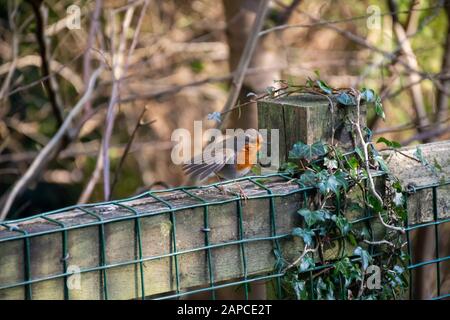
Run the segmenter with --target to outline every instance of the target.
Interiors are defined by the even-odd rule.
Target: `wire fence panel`
[[[0,226],[0,299],[133,299],[137,298],[170,299],[206,292],[214,299],[216,289],[237,285],[242,290],[244,298],[248,298],[252,283],[256,281],[269,281],[273,289],[270,295],[280,299],[284,298],[281,278],[285,275],[280,260],[288,264],[296,260],[304,247],[300,238],[291,236],[292,229],[303,224],[296,210],[305,206],[316,190],[299,184],[289,176],[281,174],[247,177],[233,181],[198,187],[184,187],[158,191],[150,191],[132,198],[95,204],[74,206],[23,219],[3,222]],[[418,270],[431,266],[434,271],[434,300],[449,297],[449,293],[443,290],[443,272],[447,272],[450,256],[443,251],[439,240],[443,237],[441,226],[449,223],[448,200],[449,182],[441,181],[437,183],[409,186],[409,198],[410,218],[407,226],[408,250],[410,257],[410,297],[414,296],[414,282]],[[418,259],[410,239],[411,234],[425,228],[432,228],[432,258]],[[354,225],[368,226],[374,239],[382,239],[384,232],[376,218],[368,211],[358,215],[349,212],[347,217]],[[352,259],[360,259],[352,255],[354,248],[347,242],[337,238],[322,252],[327,262],[346,256]],[[318,265],[303,272],[309,281],[314,281],[314,274],[330,265]],[[248,200],[240,199],[238,185],[247,192]],[[374,257],[379,253],[372,247],[370,251]],[[383,185],[383,176],[379,175],[376,179]]]
[[[272,278],[265,273],[272,271],[275,261],[272,248],[280,248],[293,258],[299,245],[290,235],[291,229],[299,223],[296,212],[301,204],[302,194],[311,190],[291,182],[289,177],[281,175],[249,177],[237,181],[250,197],[245,201],[231,192],[224,193],[221,188],[225,183],[196,188],[180,188],[145,193],[133,198],[92,205],[75,206],[24,219],[2,223],[0,233],[0,251],[1,259],[0,298],[44,298],[69,299],[90,298],[101,299],[136,298],[169,293],[169,297],[187,295],[186,289],[207,285],[209,288],[193,289],[199,292],[230,284],[217,284],[221,281],[243,277],[239,282],[244,284],[253,281],[254,276]],[[68,287],[79,274],[81,290]],[[276,215],[277,210],[284,214]]]

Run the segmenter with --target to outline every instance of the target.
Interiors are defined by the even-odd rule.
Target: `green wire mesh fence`
[[[411,244],[411,232],[418,231],[431,227],[433,228],[434,258],[423,261],[410,261],[408,266],[410,279],[409,280],[409,298],[413,299],[413,289],[414,285],[413,272],[425,267],[434,265],[436,278],[434,282],[435,288],[436,289],[432,291],[436,293],[431,299],[436,300],[446,299],[450,297],[450,292],[442,292],[441,285],[442,285],[441,272],[443,268],[448,267],[443,265],[446,261],[450,261],[450,255],[440,256],[440,242],[441,236],[439,231],[439,227],[450,222],[450,218],[444,218],[444,212],[438,212],[438,190],[447,191],[450,182],[442,182],[441,183],[424,185],[419,187],[411,186],[408,189],[408,195],[412,196],[420,192],[425,192],[431,190],[432,214],[432,221],[412,224],[407,224],[405,229],[406,233],[408,248],[408,253],[409,257],[413,257],[416,253]],[[447,206],[443,205],[443,210],[448,210]],[[424,196],[423,201],[427,200]]]
[[[19,288],[24,290],[24,299],[34,299],[36,284],[58,279],[63,279],[63,299],[73,299],[72,292],[68,285],[68,280],[74,273],[69,268],[71,253],[69,247],[69,233],[79,229],[93,227],[98,229],[98,263],[93,266],[83,267],[76,271],[81,275],[94,272],[98,273],[101,289],[100,298],[109,299],[113,283],[110,276],[115,269],[126,266],[134,266],[137,271],[138,283],[135,298],[172,299],[208,291],[211,298],[215,299],[216,289],[238,285],[243,287],[245,299],[249,299],[250,285],[256,281],[271,281],[274,285],[276,298],[281,299],[285,298],[282,286],[283,271],[279,262],[284,256],[282,242],[293,237],[290,232],[280,232],[277,222],[288,212],[278,210],[275,202],[277,198],[285,198],[294,195],[305,201],[315,189],[300,185],[289,176],[282,174],[271,175],[246,177],[239,179],[232,183],[243,183],[257,191],[249,193],[248,200],[267,200],[269,205],[267,210],[270,227],[269,234],[255,237],[246,237],[246,228],[243,217],[246,213],[246,202],[239,196],[224,195],[220,197],[212,197],[213,191],[221,191],[230,182],[225,182],[199,187],[183,187],[166,190],[150,191],[131,198],[89,205],[78,205],[23,219],[0,223],[0,246],[11,241],[21,241],[23,245],[21,261],[23,279],[13,280],[0,277],[0,293]],[[34,276],[32,271],[33,249],[30,243],[33,238],[60,233],[61,272],[42,276]],[[132,259],[112,262],[107,259],[108,236],[105,229],[110,223],[131,222],[133,227],[135,253]],[[170,222],[170,252],[149,255],[145,253],[143,241],[143,218],[165,215]],[[433,298],[438,299],[449,297],[449,292],[441,292],[440,283],[440,265],[450,257],[439,256],[438,235],[438,225],[450,222],[450,219],[439,219],[437,200],[437,189],[450,183],[420,187],[432,189],[433,199],[434,220],[430,222],[406,226],[408,242],[410,232],[417,229],[431,226],[435,227],[436,252],[434,260],[410,263],[409,269],[414,270],[427,265],[436,265],[437,275],[437,295]],[[177,221],[185,211],[198,208],[203,220],[201,231],[204,243],[188,249],[179,247]],[[210,224],[210,211],[213,206],[230,205],[235,206],[237,230],[234,239],[221,242],[212,239],[214,232]],[[180,259],[185,255],[200,252],[204,253],[206,268],[207,286],[188,288],[184,285],[180,269]],[[238,277],[226,282],[217,278],[217,273],[214,256],[217,251],[230,246],[238,247],[241,273]],[[146,290],[148,283],[147,273],[156,272],[145,263],[169,259],[170,263],[171,291],[151,296]],[[275,262],[272,271],[255,274],[249,271],[251,262],[248,252],[251,245],[264,242],[270,243]],[[350,223],[355,224],[365,224],[370,228],[372,219],[377,218],[368,211]],[[310,281],[314,281],[313,273],[329,266],[319,265],[304,271]],[[63,219],[61,213],[77,212],[76,217],[81,219]],[[135,200],[142,204],[152,200],[152,209],[133,204]],[[31,228],[29,223],[38,220],[43,222],[39,226]],[[369,246],[369,251],[373,256],[377,255],[376,247]],[[111,216],[105,207],[121,213]],[[346,254],[345,248],[339,253],[340,257]],[[411,246],[408,246],[409,256],[413,254]],[[270,184],[273,181],[281,182],[275,186]],[[411,195],[419,189],[410,189]],[[350,259],[360,259],[353,255]],[[313,291],[310,297],[315,298]],[[335,204],[339,211],[339,203]]]

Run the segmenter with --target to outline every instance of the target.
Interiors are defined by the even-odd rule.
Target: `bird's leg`
[[[228,195],[226,194],[229,193],[229,189],[228,191],[225,187],[226,186],[220,185],[216,187],[221,190],[224,195]],[[218,174],[216,172],[215,174],[216,178],[217,178],[219,183],[223,181],[222,180]]]
[[[239,184],[237,184],[237,185],[239,189],[239,194],[242,199],[244,199],[245,203],[249,198],[248,196]]]
[[[240,198],[244,199],[244,201],[247,201],[248,197],[244,190],[242,189],[240,185],[236,183],[237,186],[239,190],[239,194]],[[219,189],[226,195],[227,193],[231,193],[236,195],[236,193],[228,189],[224,186],[223,185],[219,185],[218,188]],[[218,180],[218,182],[222,182],[222,180],[219,175],[215,174]]]

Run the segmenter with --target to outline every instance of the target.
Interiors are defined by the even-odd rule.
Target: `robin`
[[[215,175],[220,180],[226,180],[239,178],[249,173],[252,168],[257,162],[258,151],[262,148],[263,139],[260,133],[255,129],[249,129],[247,130],[235,130],[232,135],[224,135],[216,139],[205,147],[202,153],[192,158],[190,162],[183,165],[185,173],[201,181],[206,179]],[[248,198],[239,185],[241,196]]]

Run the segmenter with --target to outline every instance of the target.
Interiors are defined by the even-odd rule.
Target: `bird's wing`
[[[227,143],[234,143],[236,137],[228,136],[223,139],[221,139],[217,142],[215,141],[207,145],[202,153],[198,155],[191,159],[190,163],[184,164],[183,168],[186,174],[196,177],[202,180],[209,176],[213,172],[215,173],[219,171],[224,167],[226,163],[230,161],[235,155],[234,149],[230,150],[226,150]],[[230,144],[231,146],[234,144]]]

